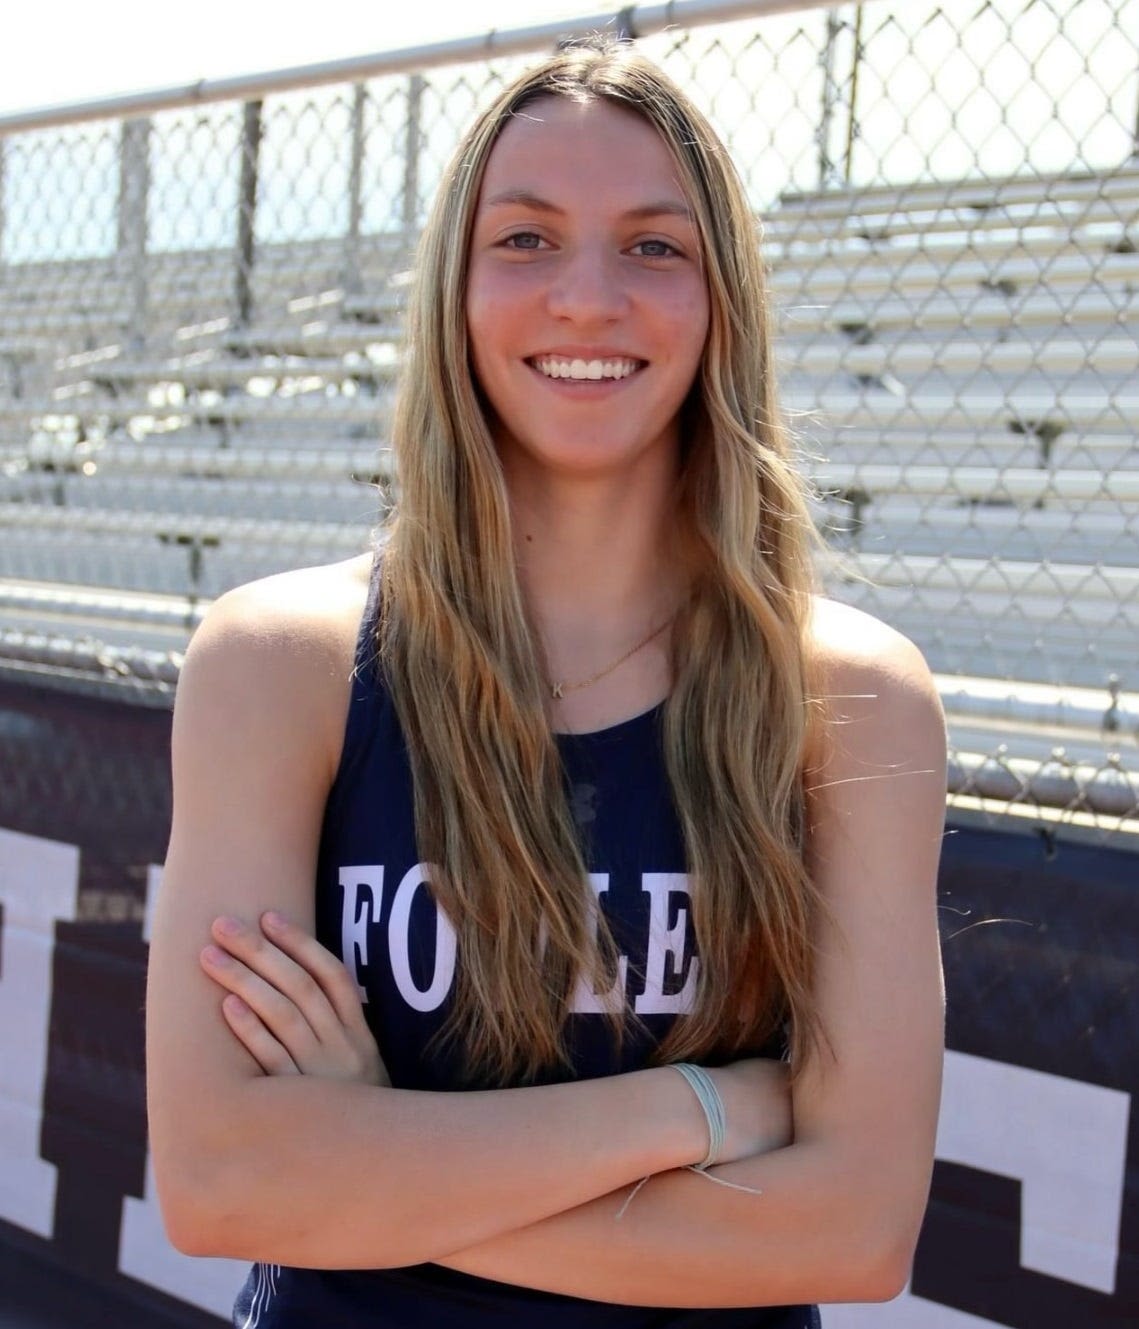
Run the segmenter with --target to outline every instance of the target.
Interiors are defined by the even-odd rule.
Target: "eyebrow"
[[[564,210],[548,200],[523,189],[502,191],[485,201],[484,207],[521,206],[549,214],[564,215]],[[694,222],[693,210],[684,202],[672,199],[666,199],[651,202],[628,209],[621,216],[626,219],[639,220],[660,216],[675,216],[689,222]]]

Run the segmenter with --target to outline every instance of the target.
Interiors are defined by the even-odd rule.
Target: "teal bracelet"
[[[713,1175],[706,1170],[719,1161],[723,1153],[726,1139],[726,1116],[723,1102],[714,1081],[705,1069],[690,1063],[670,1063],[683,1077],[692,1088],[705,1116],[709,1134],[709,1145],[707,1154],[699,1164],[689,1165],[688,1170],[698,1173],[706,1180],[729,1189],[753,1195],[762,1195],[761,1189]],[[638,1181],[624,1201],[615,1216],[618,1221],[622,1219],[636,1196],[652,1177],[647,1176]]]
[[[674,1069],[678,1071],[692,1088],[704,1113],[709,1133],[709,1146],[704,1159],[694,1166],[696,1170],[703,1171],[717,1163],[723,1154],[726,1136],[726,1117],[723,1102],[714,1081],[705,1069],[690,1063],[672,1063]]]

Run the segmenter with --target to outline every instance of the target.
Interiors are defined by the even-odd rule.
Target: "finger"
[[[342,962],[306,930],[292,923],[277,911],[269,911],[261,916],[262,927],[267,937],[309,973],[321,988],[341,1023],[349,1027],[362,1027],[366,1025],[359,990]]]
[[[217,944],[295,1006],[316,1036],[322,1042],[335,1041],[341,1033],[343,1021],[318,980],[303,964],[296,961],[258,928],[235,918],[223,917],[215,920],[211,932]],[[273,1025],[274,1031],[281,1037],[282,1030]],[[259,1012],[262,1007],[256,1002],[251,1002]],[[328,953],[314,941],[318,950]]]
[[[277,1041],[281,1042],[298,1067],[313,1062],[320,1046],[320,1040],[303,1011],[287,994],[282,992],[242,960],[215,946],[206,946],[201,953],[200,960],[208,976],[228,991],[241,998]]]
[[[256,1013],[236,993],[227,993],[222,1002],[222,1013],[230,1029],[266,1074],[272,1076],[295,1075],[301,1073],[285,1047],[277,1040]]]
[[[343,963],[306,930],[292,923],[277,911],[268,911],[260,917],[262,929],[269,939],[287,953],[308,972],[324,993],[333,1019],[333,1025],[326,1030],[322,1024],[318,1031],[326,1056],[326,1066],[336,1068],[338,1073],[369,1083],[391,1086],[374,1036],[365,1016],[359,989]],[[308,1065],[302,1065],[302,1073],[309,1073]]]
[[[322,992],[319,1003],[330,1024],[331,1034],[325,1041],[318,1037],[295,1003],[239,959],[217,946],[208,946],[202,950],[201,962],[208,975],[231,993],[242,997],[252,1016],[290,1059],[297,1073],[345,1079],[376,1085],[391,1085],[374,1039],[362,1016],[359,1030],[340,1024]],[[281,1061],[276,1048],[264,1042],[262,1033],[251,1028],[250,1038],[258,1041],[246,1045],[256,1058],[265,1057],[261,1067],[269,1073],[289,1073],[289,1066]]]

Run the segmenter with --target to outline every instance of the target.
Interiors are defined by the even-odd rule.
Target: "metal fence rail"
[[[1060,745],[1088,790],[1139,767],[1135,727],[1071,725],[1073,691],[1133,716],[1139,664],[1139,0],[994,0],[977,8],[951,3],[692,3],[602,13],[584,27],[621,26],[694,94],[731,147],[763,224],[779,320],[783,388],[833,562],[826,569],[831,592],[887,619],[916,639],[942,677],[958,743],[1040,767]],[[241,580],[365,548],[391,484],[384,439],[401,352],[401,314],[419,224],[461,126],[516,69],[565,35],[557,24],[324,66],[0,118],[0,648],[7,670],[60,665],[58,641],[96,643],[66,657],[69,678],[97,678],[101,646],[115,676],[170,686],[149,656],[179,653],[205,601]],[[996,722],[976,704],[994,679],[1051,689],[1051,709]],[[1040,798],[1065,810],[1136,818],[1139,806],[1111,796]],[[956,780],[965,797],[1003,787],[985,764],[961,762]]]

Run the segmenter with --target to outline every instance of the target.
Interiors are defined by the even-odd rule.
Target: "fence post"
[[[410,251],[414,246],[418,225],[419,203],[419,159],[422,141],[421,124],[422,97],[426,81],[421,75],[413,74],[408,80],[407,116],[404,149],[405,161],[401,220],[402,244],[405,251]]]
[[[244,103],[241,145],[241,155],[235,285],[236,320],[239,327],[247,327],[252,313],[252,279],[255,256],[255,230],[259,164],[259,153],[262,130],[262,101],[255,100]]]
[[[833,171],[830,149],[831,133],[838,93],[835,72],[838,35],[841,29],[841,22],[834,10],[828,10],[826,16],[826,38],[821,60],[823,72],[823,85],[819,127],[817,133],[818,161],[817,187],[819,191],[825,190],[831,179]]]
[[[365,144],[364,120],[367,97],[366,83],[354,84],[351,118],[351,149],[348,188],[348,225],[345,239],[342,284],[347,294],[358,293],[360,285],[359,247],[362,217],[362,179]]]
[[[855,144],[860,135],[857,117],[858,113],[858,90],[860,66],[864,56],[862,39],[863,25],[863,5],[860,1],[856,7],[849,95],[849,112],[846,147],[844,163],[844,185],[850,187],[852,180],[853,154]]]
[[[117,255],[119,272],[125,277],[129,293],[129,337],[133,348],[141,347],[146,339],[148,292],[147,252],[148,238],[148,209],[150,178],[149,150],[151,127],[150,118],[124,120],[120,136],[117,229]]]

